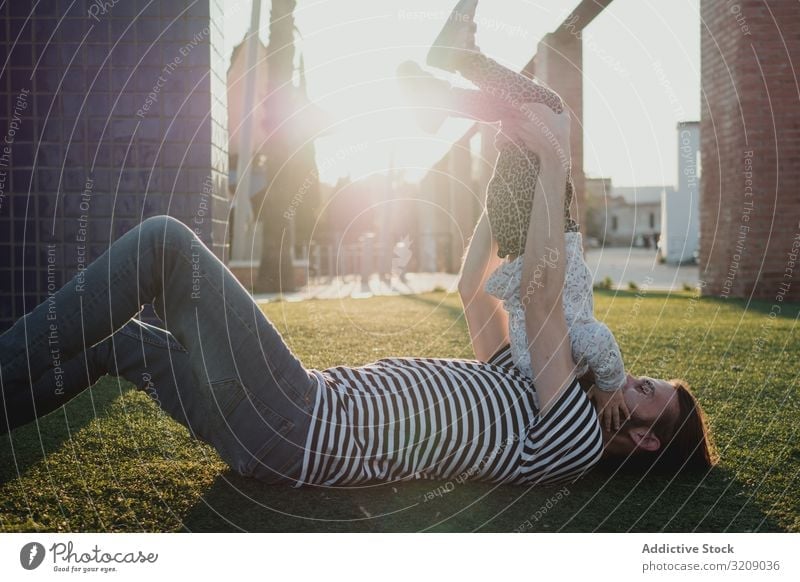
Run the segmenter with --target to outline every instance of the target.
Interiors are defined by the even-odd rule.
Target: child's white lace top
[[[566,232],[565,237],[566,269],[563,293],[563,306],[571,341],[573,358],[577,365],[576,376],[580,377],[590,368],[594,374],[598,388],[609,391],[619,388],[625,383],[625,370],[618,344],[609,328],[594,318],[591,273],[583,258],[582,237],[579,232]],[[509,315],[509,332],[512,357],[517,368],[531,379],[532,375],[525,323],[525,313],[520,291],[522,275],[523,259],[522,255],[511,261],[506,261],[495,270],[485,284],[485,291],[502,300]]]

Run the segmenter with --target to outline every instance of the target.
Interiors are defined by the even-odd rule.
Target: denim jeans
[[[195,437],[211,444],[236,473],[275,483],[294,483],[300,476],[306,436],[309,428],[317,386],[316,377],[299,362],[243,286],[189,228],[171,216],[150,217],[110,245],[108,250],[59,290],[0,335],[0,372],[4,409],[0,429],[10,430],[58,407],[106,373],[123,376],[145,392],[173,418],[185,425]],[[166,330],[134,320],[143,305],[151,302]]]

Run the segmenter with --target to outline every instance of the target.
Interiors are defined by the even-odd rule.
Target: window
[[[615,214],[613,217],[612,215],[612,231],[617,231],[618,229],[618,218]]]
[[[649,215],[649,226],[652,230],[655,226],[655,214],[652,212],[650,212]]]

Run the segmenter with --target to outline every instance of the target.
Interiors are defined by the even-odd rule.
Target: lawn
[[[596,470],[576,484],[536,488],[432,482],[394,483],[355,489],[289,488],[268,486],[234,475],[208,446],[191,439],[186,429],[169,419],[144,395],[116,378],[106,377],[63,409],[0,439],[0,531],[476,531],[800,531],[797,479],[800,466],[798,377],[800,350],[797,322],[800,306],[783,305],[779,315],[770,315],[772,303],[749,303],[699,298],[691,292],[669,294],[642,291],[597,291],[595,312],[616,331],[628,366],[634,374],[685,378],[694,386],[709,415],[722,462],[707,475],[681,479],[642,478]],[[440,292],[423,295],[336,301],[274,302],[264,309],[306,366],[320,369],[335,364],[359,365],[388,355],[471,357],[471,351],[458,297]]]

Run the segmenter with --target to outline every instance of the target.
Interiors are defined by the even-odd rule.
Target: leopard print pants
[[[519,255],[524,252],[533,200],[533,196],[540,168],[540,160],[536,153],[516,142],[508,142],[499,147],[499,156],[487,190],[487,211],[493,235],[498,243],[498,255],[502,257]],[[519,104],[526,103],[544,103],[557,113],[562,112],[565,104],[558,94],[534,80],[508,69],[479,52],[472,52],[462,59],[459,68],[460,74],[475,84],[480,90],[453,89],[456,99],[456,107],[466,115],[483,121],[509,123],[523,114]],[[577,232],[580,228],[570,215],[570,208],[574,194],[574,185],[569,173],[565,189],[564,219],[566,232]]]

